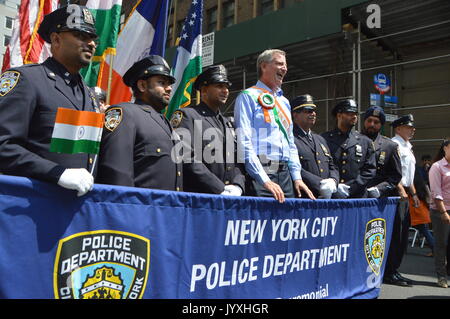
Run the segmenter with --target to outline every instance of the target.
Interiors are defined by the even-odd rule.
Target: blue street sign
[[[389,77],[384,74],[381,73],[377,73],[379,74],[374,75],[374,80],[375,88],[382,94],[383,94],[389,91],[391,87],[390,84],[391,84],[390,81]]]

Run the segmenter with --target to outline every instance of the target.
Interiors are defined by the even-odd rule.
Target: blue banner
[[[79,199],[74,192],[57,186],[21,177],[0,176],[0,298],[7,298],[184,298],[188,299],[201,298],[299,298],[303,299],[336,298],[374,298],[378,296],[388,250],[397,203],[397,198],[349,200],[317,200],[289,199],[282,205],[272,199],[182,193],[95,184],[94,190]]]

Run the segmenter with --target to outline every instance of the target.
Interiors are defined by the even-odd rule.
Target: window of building
[[[207,16],[206,33],[210,33],[215,31],[216,30],[217,22],[217,7],[213,7],[207,11]]]
[[[236,1],[232,0],[224,3],[223,4],[223,27],[227,27],[230,26],[234,24],[235,14],[235,2]]]
[[[260,0],[260,11],[261,15],[263,15],[273,11],[274,9],[274,0]]]
[[[10,17],[6,16],[5,19],[6,17],[5,24],[5,28],[8,29],[12,29],[13,27],[13,19]]]
[[[4,36],[4,40],[3,44],[5,47],[9,45],[11,38],[11,36],[5,35]]]

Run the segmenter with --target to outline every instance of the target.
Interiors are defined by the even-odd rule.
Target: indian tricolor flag
[[[58,108],[50,148],[51,152],[75,154],[76,153],[81,153],[98,154],[99,152],[103,126],[104,122],[104,115],[105,114],[87,111],[79,111],[71,109],[62,108]]]

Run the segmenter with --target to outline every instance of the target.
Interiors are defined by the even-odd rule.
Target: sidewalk
[[[434,269],[434,258],[425,256],[430,250],[426,245],[422,248],[418,247],[408,247],[407,253],[404,257],[402,264],[399,270],[402,275],[416,282],[412,287],[403,287],[392,285],[383,284],[381,288],[379,299],[446,299],[450,299],[450,288],[445,289],[437,286],[437,281]]]

